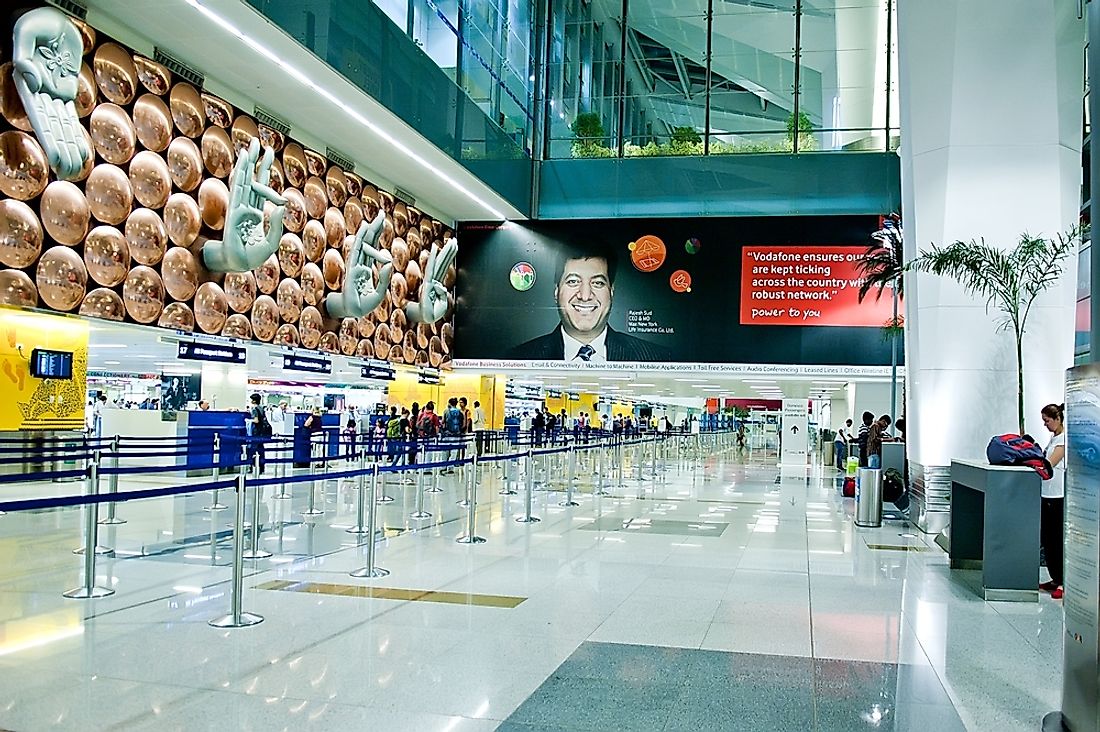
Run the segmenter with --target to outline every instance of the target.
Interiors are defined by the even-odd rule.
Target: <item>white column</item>
[[[902,188],[907,258],[930,245],[982,237],[989,243],[1009,249],[1023,232],[1053,236],[1077,222],[1080,196],[1084,23],[1076,18],[1077,4],[1051,0],[968,0],[964,2],[927,2],[904,0],[898,4],[902,142]],[[1014,337],[996,330],[995,316],[952,280],[928,275],[907,276],[906,293],[909,453],[917,485],[918,511],[932,509],[917,519],[923,529],[936,530],[944,515],[934,516],[946,488],[944,467],[955,457],[984,459],[984,449],[992,434],[1017,431]],[[1031,317],[1025,344],[1027,430],[1042,441],[1045,437],[1038,412],[1044,403],[1062,401],[1064,370],[1072,361],[1075,258],[1069,259],[1062,282],[1039,301]]]

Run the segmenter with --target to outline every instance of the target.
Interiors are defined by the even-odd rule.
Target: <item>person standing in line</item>
[[[264,408],[261,403],[261,397],[259,393],[253,393],[250,397],[249,417],[247,427],[247,433],[251,439],[247,453],[250,464],[258,455],[259,461],[259,471],[263,473],[265,456],[263,440],[272,437],[272,426],[266,415]]]
[[[542,447],[543,434],[546,426],[545,414],[541,409],[537,409],[532,419],[532,438],[536,447]]]
[[[525,438],[529,439],[533,436],[531,435],[532,425],[532,419],[529,411],[525,411],[520,419],[519,428],[517,436],[517,442]]]
[[[471,421],[471,426],[474,434],[476,454],[480,457],[483,453],[485,445],[486,420],[483,408],[481,408],[480,401],[475,400],[473,406]]]
[[[392,466],[397,464],[400,453],[400,443],[402,439],[401,420],[396,406],[391,406],[388,416],[385,421],[385,434],[386,450],[390,465]]]
[[[852,425],[852,419],[847,419],[845,423],[837,432],[834,439],[835,459],[835,466],[837,470],[842,471],[846,469],[845,463],[847,459],[847,451],[848,443],[851,439],[850,432]]]
[[[868,467],[868,461],[867,442],[869,433],[871,426],[874,421],[874,416],[872,412],[866,411],[862,413],[862,424],[858,431],[857,438],[857,442],[859,450],[860,467]]]
[[[465,420],[462,411],[459,407],[459,400],[452,396],[448,401],[448,408],[443,412],[442,425],[442,437],[452,445],[462,441]],[[445,454],[447,462],[453,460],[459,454],[459,449],[448,449]],[[453,467],[446,467],[441,474],[451,474],[455,472]]]
[[[411,405],[410,412],[410,426],[407,434],[408,446],[408,450],[406,463],[411,466],[416,464],[417,460],[417,452],[419,436],[418,433],[419,428],[420,408],[419,403],[414,401]],[[411,475],[407,475],[404,482],[407,484],[414,484],[415,482]]]
[[[1053,468],[1052,479],[1043,481],[1041,489],[1041,530],[1040,543],[1043,548],[1047,567],[1051,580],[1039,585],[1040,589],[1050,593],[1053,599],[1062,599],[1064,576],[1064,528],[1065,480],[1066,468],[1065,453],[1066,437],[1064,429],[1064,404],[1048,404],[1042,409],[1041,414],[1044,426],[1053,434],[1043,453]]]
[[[551,446],[554,446],[556,441],[556,427],[557,427],[555,414],[550,413],[548,409],[544,409],[545,428],[548,441]]]
[[[870,425],[867,438],[868,468],[877,469],[881,468],[882,446],[883,443],[891,440],[887,429],[891,423],[891,417],[888,415],[882,415]]]
[[[92,407],[92,418],[91,422],[92,428],[91,430],[93,438],[101,438],[103,430],[103,422],[104,412],[107,402],[107,396],[101,392],[95,401]]]

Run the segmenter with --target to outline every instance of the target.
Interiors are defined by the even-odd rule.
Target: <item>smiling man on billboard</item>
[[[607,325],[613,305],[616,261],[612,252],[595,247],[569,246],[564,248],[558,262],[554,295],[561,323],[552,332],[521,344],[510,351],[509,358],[515,360],[554,360],[598,363],[612,361],[670,361],[668,349],[616,331]]]

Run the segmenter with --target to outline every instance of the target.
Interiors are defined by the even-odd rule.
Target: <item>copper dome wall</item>
[[[443,320],[430,326],[406,322],[403,306],[415,296],[430,249],[453,235],[450,229],[284,135],[175,76],[169,70],[77,22],[85,41],[77,109],[95,157],[74,183],[56,180],[30,127],[12,81],[12,63],[0,65],[0,279],[0,304],[78,313],[93,317],[222,335],[424,366],[445,366],[451,359],[453,306]],[[200,249],[208,239],[220,239],[229,195],[225,183],[237,153],[255,136],[277,152],[270,185],[288,198],[280,249],[254,272],[225,275],[205,270]],[[396,271],[383,304],[363,318],[331,319],[323,308],[326,294],[342,289],[346,252],[345,239],[382,207],[388,216],[378,245],[392,253]],[[454,266],[445,279],[453,302]],[[354,141],[335,140],[333,147],[352,148]]]

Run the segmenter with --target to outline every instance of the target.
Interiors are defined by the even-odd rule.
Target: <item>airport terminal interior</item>
[[[606,730],[1098,732],[1100,724],[1100,463],[1100,319],[1091,249],[1090,76],[1100,65],[1100,0],[1037,0],[622,0],[17,0],[0,17],[0,730],[360,730],[562,732]]]

